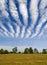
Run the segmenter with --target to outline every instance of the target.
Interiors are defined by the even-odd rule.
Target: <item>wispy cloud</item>
[[[40,9],[40,14],[42,16],[44,13],[46,16],[47,14],[45,14],[46,13],[46,9],[47,9],[46,5],[47,6],[47,0],[44,1],[44,0],[41,0],[40,7],[39,8]],[[46,9],[45,8],[46,8]]]
[[[4,7],[5,3],[5,0],[0,0],[0,7],[1,5],[0,10],[4,9],[2,10],[4,10],[5,6]]]
[[[38,3],[38,0],[31,0],[30,5],[30,10],[31,18],[32,22],[31,20],[31,25],[30,29],[32,30],[37,21],[38,15],[38,5],[37,7]]]
[[[14,0],[10,0],[10,5],[9,3],[10,7],[10,10],[11,14],[15,20],[16,20],[19,25],[21,25],[21,23],[19,17],[17,10],[17,8],[14,2]]]
[[[26,1],[24,0],[25,1],[19,0],[17,1],[19,1],[19,5],[20,13],[21,13],[23,17],[24,23],[26,26],[28,23],[28,14],[27,10]]]
[[[28,28],[27,31],[25,38],[29,38],[31,34],[31,32]]]
[[[5,26],[1,23],[0,22],[0,27],[3,29],[0,29],[0,32],[3,32],[1,33],[8,37],[9,35],[8,36],[8,31]]]
[[[14,34],[15,32],[13,27],[10,22],[9,24],[8,22],[8,27],[9,27],[11,32]]]
[[[26,30],[25,26],[22,27],[21,38],[23,38],[25,34],[25,28]]]
[[[15,34],[16,38],[19,36],[20,32],[20,26],[15,23],[14,24],[16,28],[16,33]]]
[[[18,1],[14,0],[8,0],[9,1],[7,5],[8,5],[8,7],[7,9],[6,2],[7,0],[0,0],[0,36],[4,36],[3,35],[7,37],[16,37],[16,38],[20,36],[22,38],[27,38],[32,37],[30,38],[40,37],[44,35],[46,33],[43,33],[47,31],[47,0],[43,1],[45,0],[30,0],[30,4],[27,4],[27,1],[28,0],[16,0]],[[27,6],[27,5],[29,6],[29,10]],[[31,19],[32,20],[29,19],[30,17]],[[38,6],[39,4],[39,8]],[[30,16],[29,14],[30,12]]]
[[[2,11],[2,14],[3,16],[8,18],[9,15],[7,11],[6,10],[5,4],[6,0],[0,0],[0,11]]]
[[[40,19],[38,26],[37,24],[36,33],[31,37],[34,37],[38,35],[42,26],[46,21],[46,20],[45,16],[41,16],[43,17]]]

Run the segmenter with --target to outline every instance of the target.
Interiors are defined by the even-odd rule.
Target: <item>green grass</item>
[[[0,65],[47,65],[47,54],[3,54],[1,55],[0,56]]]

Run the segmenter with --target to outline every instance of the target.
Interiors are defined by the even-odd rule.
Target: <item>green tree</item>
[[[29,53],[33,53],[33,50],[31,46],[29,49]]]
[[[9,53],[8,50],[4,50],[4,54],[8,54]]]
[[[21,54],[20,50],[18,53],[19,54]]]
[[[25,48],[24,53],[27,53],[25,54],[29,53],[29,49],[27,48]]]
[[[13,53],[17,53],[17,47],[14,47],[12,50]]]
[[[47,53],[47,49],[42,49],[42,53],[45,53],[43,54]]]
[[[37,49],[35,47],[34,49],[34,53],[39,53]]]
[[[0,51],[0,54],[4,54],[4,50],[2,48]]]

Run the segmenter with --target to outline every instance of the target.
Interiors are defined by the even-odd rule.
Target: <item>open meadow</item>
[[[47,65],[47,54],[3,54],[1,55],[0,56],[0,65]]]

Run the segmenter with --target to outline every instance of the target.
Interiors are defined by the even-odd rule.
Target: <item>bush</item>
[[[33,53],[33,50],[31,46],[29,49],[29,53]]]
[[[1,49],[0,52],[0,54],[8,54],[9,53],[8,50],[5,50]]]
[[[13,53],[17,53],[17,47],[14,47],[12,50]]]
[[[5,49],[4,54],[8,54],[9,53],[7,49],[6,51]]]
[[[46,54],[47,53],[47,49],[42,49],[42,53]]]
[[[34,53],[39,53],[37,49],[35,47],[34,49]]]
[[[27,53],[25,54],[29,53],[29,49],[27,48],[25,48],[24,53]]]

